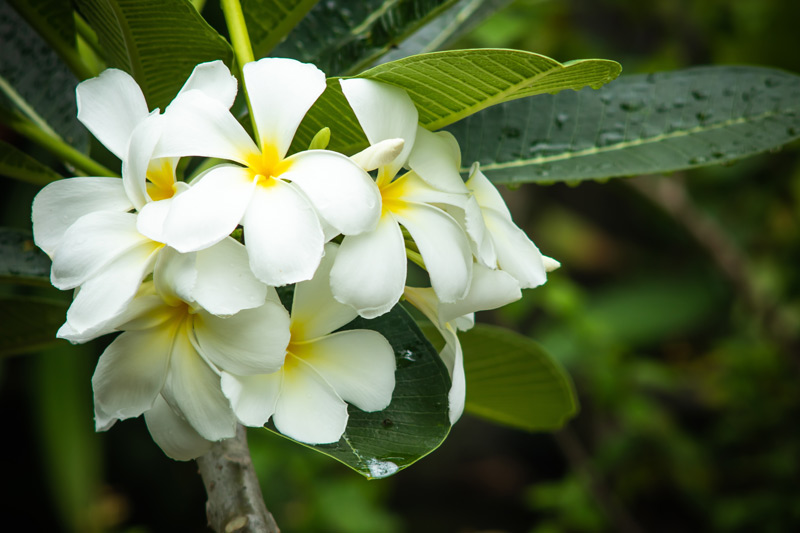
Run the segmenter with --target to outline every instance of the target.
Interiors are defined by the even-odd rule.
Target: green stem
[[[107,168],[66,143],[61,139],[43,130],[28,120],[15,114],[0,109],[0,122],[7,126],[21,135],[42,146],[65,162],[70,164],[89,175],[100,176],[119,177],[117,173]]]
[[[225,19],[227,25],[238,67],[239,78],[242,83],[255,138],[260,144],[260,139],[247,88],[243,81],[243,65],[254,61],[254,57],[242,9],[239,0],[220,0],[221,6]]]

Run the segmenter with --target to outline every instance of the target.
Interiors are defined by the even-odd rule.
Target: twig
[[[281,533],[274,519],[265,506],[263,498],[250,456],[245,429],[239,426],[235,437],[214,444],[208,453],[196,460],[208,495],[206,509],[209,525],[218,533]]]

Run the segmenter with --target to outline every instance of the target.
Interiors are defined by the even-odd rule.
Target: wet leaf
[[[30,284],[45,286],[50,286],[50,258],[35,246],[30,232],[11,228],[0,228],[0,281]]]
[[[42,164],[37,160],[5,142],[0,141],[0,176],[4,176],[39,185],[45,185],[62,177],[52,169]]]

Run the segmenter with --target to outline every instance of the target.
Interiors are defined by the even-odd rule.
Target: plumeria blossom
[[[471,239],[475,257],[482,264],[490,268],[498,268],[508,273],[516,279],[522,288],[534,288],[546,282],[546,273],[559,267],[560,263],[553,259],[543,255],[522,229],[514,224],[510,212],[499,192],[480,170],[478,162],[472,166],[466,186],[472,193],[464,208],[463,223]],[[451,209],[447,210],[456,216],[460,216]]]
[[[331,273],[331,285],[335,299],[353,306],[364,318],[373,318],[390,310],[402,295],[406,279],[406,244],[401,225],[412,237],[438,296],[443,301],[453,302],[465,296],[472,273],[472,254],[468,240],[458,223],[437,205],[448,205],[464,208],[468,191],[458,173],[460,153],[454,138],[446,133],[432,133],[419,126],[417,109],[405,91],[392,86],[366,79],[341,80],[342,89],[371,145],[376,146],[398,139],[403,140],[402,148],[396,157],[378,166],[376,183],[381,195],[381,216],[375,229],[358,235],[345,237]],[[396,177],[407,164],[412,170]]]
[[[160,135],[163,117],[156,111],[150,113],[140,88],[128,74],[116,69],[108,69],[99,76],[81,83],[76,89],[79,120],[122,161],[122,179],[106,177],[79,177],[57,181],[44,188],[35,198],[32,210],[34,240],[53,260],[51,279],[53,285],[62,290],[79,288],[67,315],[68,331],[87,340],[110,319],[122,312],[133,297],[142,279],[152,271],[157,253],[163,248],[163,242],[151,239],[139,231],[143,221],[135,212],[149,203],[168,203],[181,184],[176,184],[174,172],[177,159],[152,159],[153,148]],[[200,91],[224,105],[231,106],[236,90],[236,83],[222,63],[218,61],[197,66],[181,91]]]
[[[225,248],[222,262],[204,263],[200,254],[181,254],[167,247],[157,258],[153,280],[143,284],[134,300],[119,321],[116,330],[123,331],[100,356],[92,381],[94,391],[96,427],[101,431],[107,429],[117,421],[145,414],[148,427],[154,439],[169,456],[178,459],[194,458],[204,452],[208,441],[216,441],[234,436],[237,419],[221,390],[217,367],[224,367],[245,375],[275,372],[282,366],[289,337],[289,317],[273,289],[260,284],[249,271],[247,257],[242,245],[230,238],[216,245]],[[247,294],[259,285],[268,293],[259,306],[240,311],[225,318],[210,313],[207,309],[230,305],[229,291],[245,299],[252,298]]]
[[[207,156],[238,162],[216,166],[197,178],[190,189],[175,198],[158,234],[152,236],[183,252],[203,249],[226,237],[240,224],[244,227],[245,242],[249,252],[251,268],[260,279],[270,285],[279,286],[311,278],[319,263],[326,240],[339,233],[350,235],[373,229],[380,213],[380,197],[369,175],[349,158],[327,150],[307,150],[287,157],[292,138],[303,117],[326,87],[325,75],[314,66],[283,58],[267,58],[244,65],[243,72],[257,133],[257,145],[226,107],[200,91],[187,91],[178,96],[165,114],[165,128],[155,152],[158,157]]]
[[[390,403],[395,384],[395,357],[390,343],[379,332],[368,330],[348,330],[331,333],[358,316],[353,309],[336,301],[330,292],[329,273],[337,252],[337,245],[330,243],[325,248],[325,255],[314,277],[295,286],[290,322],[291,338],[286,349],[286,359],[282,368],[276,373],[243,375],[238,369],[222,366],[222,390],[229,399],[240,422],[248,426],[261,427],[272,417],[275,427],[282,433],[296,440],[311,444],[334,443],[341,438],[348,421],[347,402],[369,412],[384,409]]]
[[[494,270],[475,264],[469,290],[465,297],[453,303],[441,302],[432,288],[424,287],[405,287],[404,293],[405,299],[423,313],[435,325],[445,342],[445,346],[439,353],[450,374],[452,382],[449,394],[449,417],[451,424],[455,423],[463,413],[465,403],[466,383],[463,362],[463,353],[457,334],[458,330],[469,330],[474,324],[474,312],[498,308],[521,298],[521,293],[518,282],[510,275],[500,270]]]

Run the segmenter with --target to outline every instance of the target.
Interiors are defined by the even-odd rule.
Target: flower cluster
[[[423,312],[438,328],[446,342],[441,356],[451,374],[450,419],[455,423],[464,408],[465,381],[457,329],[469,328],[473,311],[497,307],[520,298],[520,289],[539,286],[557,262],[545,257],[515,224],[499,194],[475,164],[466,183],[460,178],[460,149],[451,134],[421,128],[414,103],[402,89],[367,79],[340,80],[342,90],[371,146],[352,157],[322,148],[288,153],[299,123],[327,86],[324,74],[314,66],[287,59],[267,58],[243,66],[255,134],[255,141],[231,113],[238,83],[221,61],[199,64],[166,110],[149,110],[138,84],[124,72],[112,69],[77,86],[78,118],[121,162],[122,178],[77,177],[52,183],[40,192],[33,203],[34,240],[52,259],[51,281],[58,289],[74,289],[74,298],[58,337],[81,343],[115,331],[119,333],[100,358],[92,380],[97,430],[106,430],[117,421],[143,414],[152,437],[170,457],[185,460],[204,454],[212,442],[234,436],[236,423],[261,427],[271,418],[278,431],[310,445],[337,442],[346,429],[348,402],[367,412],[388,407],[395,385],[395,353],[387,340],[374,330],[338,330],[359,315],[369,320],[390,311],[402,297]],[[205,170],[188,183],[176,178],[179,160],[194,156],[226,160]],[[431,287],[406,287],[408,258],[428,271]],[[295,285],[288,312],[275,288]]]

